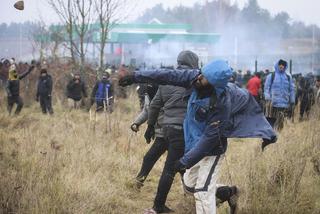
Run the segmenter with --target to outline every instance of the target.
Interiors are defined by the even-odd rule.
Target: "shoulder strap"
[[[271,75],[273,76],[271,76],[271,80],[270,89],[272,87],[275,77],[275,72],[274,71]]]

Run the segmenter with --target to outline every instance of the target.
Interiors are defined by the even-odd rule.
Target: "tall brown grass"
[[[97,121],[90,120],[89,113],[79,110],[69,112],[60,104],[54,106],[55,110],[54,116],[42,115],[38,106],[33,104],[30,108],[25,108],[20,116],[14,117],[8,117],[3,106],[0,115],[0,213],[142,213],[144,208],[151,207],[156,190],[157,184],[165,158],[161,158],[151,173],[144,187],[138,192],[134,187],[134,179],[139,169],[144,154],[150,146],[143,141],[143,131],[134,135],[129,129],[130,123],[139,109],[136,96],[131,96],[126,100],[120,100],[117,104],[115,112],[111,116],[111,132],[106,132],[108,124],[104,114],[97,114]],[[306,213],[315,214],[320,212],[320,135],[319,114],[314,114],[309,121],[293,124],[289,122],[279,137],[278,143],[270,146],[262,154],[258,140],[231,140],[221,172],[220,183],[236,185],[240,188],[240,208],[239,213],[281,213],[286,214],[297,213]],[[194,213],[192,198],[184,196],[178,176],[169,195],[167,204],[179,213]],[[227,205],[219,208],[218,213],[227,213]]]

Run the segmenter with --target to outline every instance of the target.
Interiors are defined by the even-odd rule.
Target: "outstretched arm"
[[[146,70],[136,71],[133,75],[124,77],[119,80],[119,85],[121,86],[125,86],[130,85],[134,83],[154,83],[162,85],[171,85],[183,87],[187,88],[190,87],[193,82],[200,73],[200,70],[194,69],[181,69],[177,70],[171,69],[160,69],[156,70]]]
[[[20,80],[24,78],[29,74],[30,74],[32,70],[33,70],[35,66],[32,65],[32,67],[31,65],[27,71],[20,75],[19,74],[19,78]]]

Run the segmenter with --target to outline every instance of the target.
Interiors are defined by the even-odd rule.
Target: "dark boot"
[[[172,213],[175,211],[171,209],[165,205],[164,206],[158,207],[154,206],[153,209],[157,214],[160,213]]]

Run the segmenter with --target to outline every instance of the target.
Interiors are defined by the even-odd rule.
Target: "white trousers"
[[[195,198],[196,204],[196,214],[216,214],[216,193],[218,173],[220,167],[224,156],[222,155],[220,156],[208,156],[204,158],[199,162],[191,168],[187,170],[183,177],[184,187],[187,193],[193,193]]]

